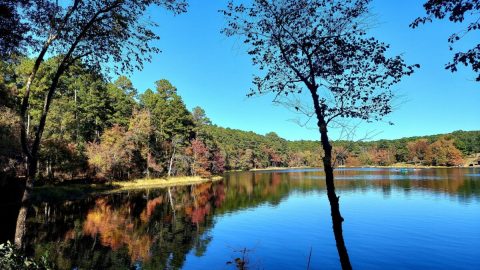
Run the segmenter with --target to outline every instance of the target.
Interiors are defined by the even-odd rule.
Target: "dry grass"
[[[115,181],[110,183],[98,184],[73,184],[51,185],[46,185],[34,188],[33,201],[52,201],[73,200],[82,199],[93,194],[105,194],[131,190],[160,188],[198,184],[211,181],[217,181],[223,178],[220,176],[215,176],[210,178],[192,177],[184,177],[157,178],[155,179],[139,179],[127,181]]]
[[[115,181],[111,184],[116,187],[115,190],[131,190],[135,189],[156,188],[175,186],[179,186],[197,184],[212,181],[217,181],[223,178],[220,176],[214,176],[210,178],[204,178],[197,176],[180,176],[178,177],[163,178],[147,179],[141,179],[126,181]]]

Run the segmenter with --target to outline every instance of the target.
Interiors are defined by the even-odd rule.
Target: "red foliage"
[[[208,148],[206,146],[202,141],[198,139],[191,140],[191,145],[189,151],[186,153],[190,153],[193,158],[192,167],[192,175],[198,175],[202,177],[210,177],[211,175],[210,169],[209,154]]]

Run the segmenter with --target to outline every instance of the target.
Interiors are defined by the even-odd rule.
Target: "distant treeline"
[[[79,63],[71,67],[67,74],[61,78],[58,91],[50,109],[42,141],[39,163],[39,177],[45,179],[95,178],[120,179],[182,175],[198,175],[206,177],[228,170],[245,170],[255,168],[278,167],[321,166],[322,151],[318,141],[288,141],[271,132],[266,135],[220,127],[212,124],[201,107],[188,111],[176,88],[167,80],[156,80],[154,90],[148,89],[139,94],[127,77],[121,75],[113,82]],[[404,162],[428,165],[460,165],[466,155],[480,152],[480,131],[457,131],[450,134],[368,142],[333,141],[336,165],[390,165],[397,162]],[[19,101],[23,94],[28,75],[33,63],[32,59],[19,57],[8,62],[0,62],[0,177],[22,176],[25,172],[20,142],[20,132]],[[56,58],[51,58],[44,63],[38,73],[39,78],[32,84],[31,101],[27,122],[28,132],[36,132],[37,123],[45,95],[56,64]]]
[[[363,141],[333,141],[335,164],[339,165],[354,166],[374,165],[387,166],[396,163],[409,163],[418,165],[451,166],[463,165],[463,158],[474,153],[480,153],[480,131],[456,131],[451,133],[427,136],[405,138],[393,140]],[[248,169],[280,166],[299,167],[305,166],[322,167],[322,150],[319,141],[304,140],[296,141],[288,141],[271,132],[263,136],[255,133],[209,125],[206,129],[226,155],[226,166],[230,169]]]

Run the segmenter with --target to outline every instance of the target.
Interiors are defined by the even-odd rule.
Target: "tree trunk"
[[[173,152],[170,159],[168,173],[168,177],[172,176],[171,175],[171,172],[174,159],[175,155],[176,147],[174,146]]]
[[[30,208],[31,198],[33,187],[34,180],[37,169],[37,158],[27,158],[26,161],[28,167],[26,181],[25,189],[22,197],[21,206],[18,216],[16,226],[14,243],[17,248],[24,250],[26,245],[25,241],[26,229],[26,221],[28,213],[28,209]]]
[[[331,213],[333,228],[337,249],[341,263],[342,269],[352,269],[348,253],[344,242],[342,224],[344,220],[340,213],[339,198],[336,194],[335,189],[332,160],[332,147],[329,141],[328,134],[327,123],[324,116],[323,111],[319,103],[319,97],[315,88],[311,92],[314,103],[314,107],[318,122],[317,123],[321,137],[321,142],[324,153],[323,161],[327,194],[331,208]]]
[[[38,154],[41,140],[45,126],[47,116],[52,99],[60,77],[65,70],[65,66],[60,66],[55,74],[44,101],[44,105],[37,129],[35,133],[35,137],[31,148],[29,150],[29,142],[27,134],[26,125],[28,120],[26,118],[27,110],[29,105],[27,93],[24,97],[21,108],[21,114],[22,118],[21,125],[21,139],[22,149],[26,157],[25,159],[27,167],[26,186],[22,199],[20,211],[17,220],[15,238],[14,242],[17,248],[21,249],[25,249],[26,219],[28,214],[28,210],[30,206],[30,201],[34,183],[38,167]],[[27,83],[27,92],[29,92],[32,81],[38,69],[36,65]]]
[[[327,128],[326,124],[319,126],[321,137],[321,142],[325,153],[323,159],[323,161],[327,191],[327,195],[330,203],[331,209],[331,214],[336,244],[342,267],[342,269],[352,269],[347,250],[345,244],[343,236],[342,222],[344,221],[343,217],[341,216],[339,204],[339,196],[336,195],[334,181],[332,161],[332,147],[328,139]]]

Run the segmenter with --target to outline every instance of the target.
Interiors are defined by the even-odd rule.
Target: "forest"
[[[127,76],[119,76],[113,81],[77,63],[60,79],[58,95],[52,104],[41,144],[38,177],[47,182],[72,179],[126,179],[186,175],[196,175],[204,177],[220,174],[226,170],[244,170],[274,167],[322,167],[322,149],[319,141],[288,141],[271,132],[265,135],[217,126],[211,122],[203,108],[196,107],[189,111],[174,85],[166,79],[157,80],[150,89],[138,91]],[[480,152],[480,131],[456,131],[449,134],[405,138],[393,140],[363,141],[332,141],[335,166],[388,166],[397,163],[440,166],[458,166],[464,164],[464,157]],[[24,89],[33,60],[26,57],[17,57],[11,61],[1,62],[0,83],[1,105],[0,128],[0,161],[2,178],[25,175],[19,138],[20,132],[19,101],[24,93]],[[33,127],[37,126],[45,91],[52,78],[55,62],[53,58],[46,61],[39,71],[39,78],[32,87],[31,102],[28,117],[29,132],[34,132]]]
[[[219,259],[227,244],[238,243],[242,256],[214,263],[249,270],[246,252],[252,242],[272,243],[262,247],[271,269],[310,269],[311,262],[314,267],[353,269],[346,246],[351,244],[353,263],[360,268],[454,268],[460,265],[478,265],[471,254],[478,249],[478,217],[472,216],[479,204],[480,132],[473,109],[480,75],[480,46],[474,35],[480,28],[480,0],[423,1],[417,4],[368,0],[265,0],[210,2],[179,0],[0,0],[0,208],[2,215],[0,242],[0,269],[158,269],[197,269],[198,258]],[[354,141],[353,131],[336,139],[336,130],[347,122],[394,124],[386,119],[401,106],[402,90],[417,103],[399,111],[394,120],[401,124],[385,138],[399,138],[398,134],[437,134],[386,140],[372,137]],[[260,102],[250,108],[239,99],[269,95],[271,103],[308,118],[307,124],[316,131],[313,140],[286,140],[295,132],[276,120],[285,118]],[[354,221],[343,229],[344,218],[340,210],[340,195],[347,200],[346,216]],[[269,117],[268,130],[258,129],[257,119],[247,117],[262,114]],[[235,109],[239,117],[220,122],[219,114],[224,115]],[[335,246],[339,261],[329,265],[319,260],[330,259]],[[325,238],[324,228],[331,227],[334,238]],[[438,20],[444,21],[434,32],[429,27]],[[233,47],[242,52],[238,58],[232,52]],[[406,265],[405,253],[414,255]],[[447,48],[436,49],[441,39]],[[54,265],[36,267],[37,262]],[[183,265],[190,260],[194,268]],[[294,243],[284,247],[276,243]]]

